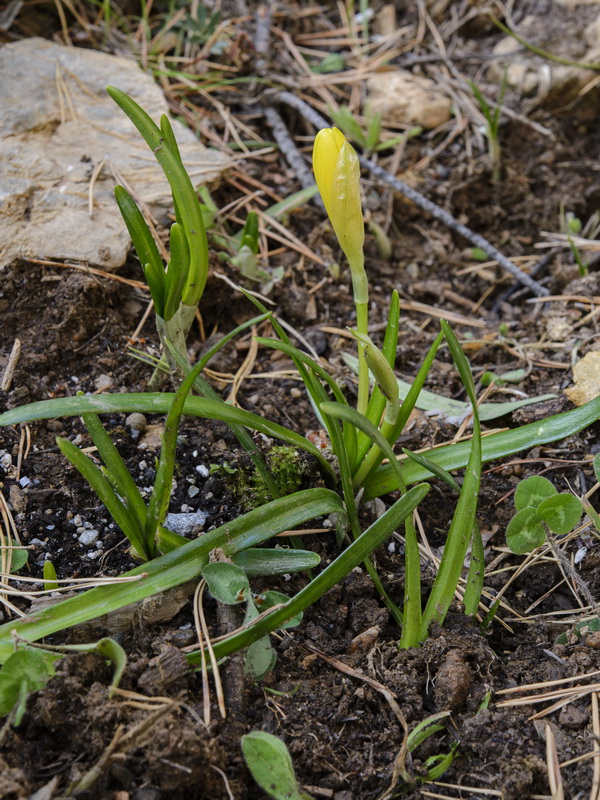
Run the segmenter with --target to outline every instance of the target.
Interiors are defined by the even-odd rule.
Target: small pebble
[[[198,465],[197,467],[196,465],[196,472],[202,477],[206,478],[210,475],[209,470],[206,466],[202,465]]]
[[[30,545],[38,546],[44,549],[47,549],[48,545],[44,542],[38,538],[34,538],[28,541]]]
[[[147,419],[143,414],[136,412],[129,414],[125,421],[126,425],[133,430],[141,433],[144,432],[147,426]]]
[[[87,529],[77,538],[82,545],[87,546],[91,545],[97,542],[99,535],[97,530],[93,529]]]
[[[165,521],[165,527],[175,533],[183,535],[190,533],[199,528],[203,527],[207,518],[207,513],[202,511],[198,511],[193,513],[169,513]]]
[[[188,489],[188,495],[191,499],[192,498],[199,494],[200,490],[197,486],[196,486],[191,485]]]
[[[559,711],[558,721],[560,725],[569,729],[577,730],[585,726],[589,719],[589,714],[584,710],[579,708],[572,704],[568,704]]]
[[[95,380],[95,386],[98,391],[105,391],[113,387],[113,379],[109,376],[105,374],[100,374]]]

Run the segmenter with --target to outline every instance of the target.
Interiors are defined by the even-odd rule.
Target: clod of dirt
[[[561,726],[574,730],[578,730],[585,726],[589,719],[589,714],[585,711],[572,704],[568,704],[561,709],[558,717],[558,721]]]
[[[437,707],[441,710],[450,710],[455,711],[463,705],[467,698],[469,690],[473,680],[473,675],[471,669],[465,662],[463,654],[456,649],[448,653],[437,673],[435,681],[435,690],[434,694]]]
[[[8,765],[4,759],[0,755],[0,797],[10,800],[16,800],[24,797],[28,797],[30,793],[30,785],[23,771],[17,767],[12,767]]]

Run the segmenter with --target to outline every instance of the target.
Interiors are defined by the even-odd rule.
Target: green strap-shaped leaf
[[[486,463],[538,446],[563,439],[588,427],[600,418],[600,396],[578,408],[511,430],[482,437],[482,460]],[[446,470],[454,470],[466,466],[470,449],[469,441],[445,446],[429,451],[428,457]],[[365,499],[371,499],[385,494],[398,488],[397,479],[392,466],[386,465],[379,468],[375,474],[366,483]],[[406,485],[428,479],[431,473],[418,464],[409,461],[402,464],[402,474]]]
[[[174,149],[171,140],[172,130],[163,123],[163,131],[158,127],[144,110],[131,98],[115,87],[107,87],[107,92],[128,116],[141,134],[159,162],[169,183],[177,207],[178,219],[185,230],[190,250],[190,269],[182,301],[187,305],[195,306],[202,295],[208,274],[208,245],[199,201],[190,179],[182,163],[178,148]]]
[[[98,416],[94,414],[86,414],[81,417],[105,465],[109,482],[123,500],[127,508],[135,514],[141,530],[144,526],[146,515],[146,505],[138,489],[123,460],[110,437],[104,428]]]
[[[412,512],[427,494],[430,486],[420,485],[410,490],[406,495],[395,503],[314,579],[282,608],[266,616],[248,628],[214,645],[213,650],[217,658],[223,657],[246,647],[266,634],[277,629],[299,612],[304,610],[315,602],[369,556]],[[200,651],[187,654],[188,661],[192,664],[199,664],[201,660]]]
[[[116,200],[132,240],[144,272],[155,308],[157,314],[164,318],[165,282],[165,276],[164,265],[153,237],[136,203],[126,190],[122,186],[116,185],[114,192]]]
[[[175,396],[173,393],[130,393],[61,398],[33,403],[13,409],[0,415],[0,426],[17,424],[21,422],[92,413],[168,413]],[[184,405],[183,413],[188,415],[220,420],[228,424],[237,424],[273,437],[311,453],[320,463],[326,475],[333,477],[333,470],[319,449],[304,437],[276,423],[270,421],[250,412],[213,400],[188,396]]]
[[[6,659],[14,650],[13,631],[26,640],[33,642],[74,625],[93,619],[198,577],[208,560],[209,554],[214,548],[220,548],[229,556],[265,541],[282,531],[292,529],[317,517],[345,512],[337,494],[327,489],[317,488],[307,490],[276,500],[250,512],[158,558],[144,564],[127,573],[126,576],[140,576],[140,580],[94,588],[36,613],[0,626],[0,664]]]
[[[481,432],[477,409],[477,402],[474,384],[469,364],[450,326],[443,319],[441,325],[453,358],[472,405],[473,421],[473,436],[470,443],[471,449],[461,490],[447,537],[441,561],[422,619],[421,640],[427,639],[430,624],[435,621],[442,624],[449,609],[458,583],[469,543],[474,531],[482,467],[481,446]]]
[[[145,560],[152,556],[147,549],[140,523],[134,511],[127,508],[119,498],[107,479],[93,463],[90,458],[68,440],[59,436],[56,440],[59,449],[63,454],[81,474],[89,484],[100,500],[104,504],[118,526],[130,542],[139,556]]]
[[[163,317],[167,323],[174,316],[182,301],[182,295],[188,276],[190,265],[190,254],[187,237],[182,226],[175,222],[170,228],[170,258],[166,275],[165,292],[165,304]]]

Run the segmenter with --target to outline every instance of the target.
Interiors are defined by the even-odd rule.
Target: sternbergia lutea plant
[[[337,129],[324,129],[315,139],[314,172],[332,224],[350,265],[356,310],[356,328],[352,331],[358,346],[358,401],[355,409],[325,366],[294,346],[274,315],[249,293],[245,295],[261,312],[223,337],[194,367],[189,365],[179,332],[205,287],[206,254],[196,196],[182,166],[168,121],[156,126],[134,102],[115,89],[111,94],[129,114],[169,175],[178,226],[171,234],[171,256],[166,274],[147,226],[128,196],[117,190],[156,305],[158,328],[171,364],[186,377],[177,394],[155,392],[66,397],[34,403],[0,414],[0,425],[11,425],[62,416],[83,416],[105,465],[97,477],[84,463],[89,457],[61,442],[61,449],[86,476],[139,554],[151,559],[128,574],[135,582],[93,589],[29,617],[0,627],[0,662],[13,651],[13,630],[30,642],[202,575],[213,549],[221,550],[244,569],[261,564],[265,574],[274,574],[273,550],[249,552],[277,533],[331,513],[337,517],[338,544],[343,545],[347,530],[354,541],[294,596],[213,645],[214,657],[220,658],[256,642],[303,611],[363,561],[402,631],[399,645],[408,648],[427,638],[431,622],[443,622],[459,583],[467,550],[471,542],[471,564],[464,589],[464,609],[470,614],[477,612],[483,579],[483,547],[475,518],[482,463],[569,436],[600,418],[600,398],[574,410],[540,422],[481,438],[475,387],[467,359],[450,327],[444,321],[410,388],[401,401],[393,370],[398,342],[399,298],[393,291],[381,349],[369,337],[367,274],[363,256],[364,229],[360,198],[360,175],[357,155]],[[253,461],[274,500],[187,544],[164,527],[174,467],[178,424],[182,415],[221,420],[230,427]],[[316,411],[328,433],[331,453],[325,453],[297,432],[257,415],[226,404],[200,374],[219,349],[244,329],[269,319],[278,338],[259,338],[258,342],[292,357]],[[472,406],[472,440],[399,457],[392,451],[417,400],[439,347],[445,339]],[[168,415],[154,493],[147,508],[99,421],[99,415],[136,412]],[[412,516],[429,489],[422,481],[437,477],[459,495],[439,567],[426,607],[422,610],[419,549]],[[328,488],[312,488],[283,497],[249,431],[253,430],[312,454]],[[386,592],[370,556],[399,527],[404,528],[405,570],[403,609]],[[396,491],[401,494],[382,515],[363,532],[358,510],[359,502]],[[200,664],[205,654],[198,650],[187,655],[190,665]],[[308,554],[298,555],[300,570],[315,565]],[[460,487],[449,471],[467,467]]]

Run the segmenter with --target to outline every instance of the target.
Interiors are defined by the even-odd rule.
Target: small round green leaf
[[[225,604],[231,605],[247,601],[250,596],[250,589],[248,579],[245,573],[240,567],[228,562],[214,562],[206,565],[202,572],[211,593],[216,600]]]
[[[543,520],[553,532],[560,535],[569,533],[578,523],[582,514],[582,505],[580,500],[572,494],[566,493],[562,493],[552,497],[550,497],[539,504],[537,511],[539,518]]]
[[[20,547],[19,542],[11,538],[10,544],[14,549],[11,550],[11,563],[10,568],[11,572],[15,572],[19,570],[27,563],[28,557],[28,551],[24,549],[19,549]]]
[[[273,735],[263,731],[255,731],[243,736],[241,742],[243,754],[248,768],[257,784],[272,797],[281,800],[310,800],[309,796],[299,790],[290,755],[285,743]]]
[[[521,481],[517,487],[515,494],[514,501],[517,511],[521,511],[527,508],[536,508],[544,500],[557,494],[557,490],[549,480],[540,476],[532,476]]]
[[[247,649],[244,656],[244,673],[255,680],[260,680],[268,674],[274,666],[277,658],[276,653],[271,644],[268,635],[252,643]]]
[[[511,551],[517,554],[525,554],[538,547],[544,543],[546,537],[544,528],[534,508],[526,508],[517,513],[511,520],[507,528],[506,535],[507,544]]]

